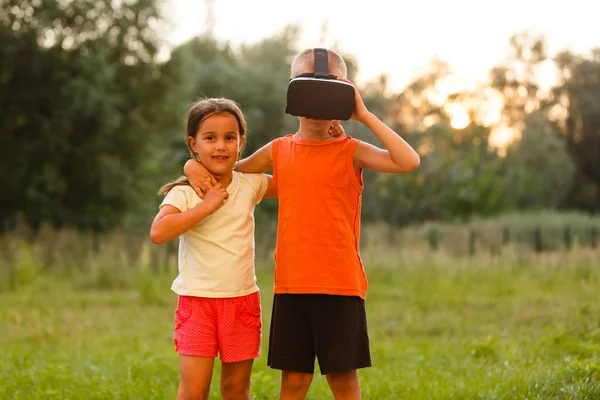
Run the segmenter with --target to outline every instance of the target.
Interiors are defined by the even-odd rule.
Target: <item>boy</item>
[[[277,240],[275,255],[275,273],[274,300],[269,343],[268,366],[282,370],[280,399],[304,399],[312,381],[315,356],[335,399],[361,399],[357,369],[371,366],[365,307],[367,281],[359,251],[361,196],[363,188],[362,171],[366,167],[381,172],[408,173],[419,166],[419,156],[407,143],[366,108],[359,93],[355,88],[355,111],[351,117],[367,126],[383,143],[385,150],[347,136],[332,137],[329,131],[332,121],[317,120],[300,117],[298,132],[274,140],[240,162],[236,170],[251,173],[273,171],[273,177],[279,200]],[[183,169],[194,186],[206,191],[211,185],[210,177],[199,163],[189,160]],[[292,62],[291,77],[314,72],[314,49],[307,49],[298,54]],[[328,62],[330,73],[349,84],[345,62],[336,52],[329,50]]]

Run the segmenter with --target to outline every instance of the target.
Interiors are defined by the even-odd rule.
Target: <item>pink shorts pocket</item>
[[[191,300],[188,296],[179,296],[178,300],[178,304],[177,308],[175,312],[175,317],[174,321],[176,330],[178,329],[188,320],[192,313],[192,304],[190,304]]]
[[[236,308],[238,320],[244,325],[248,327],[261,328],[262,326],[261,313],[260,294],[258,291],[249,295],[240,297],[237,300],[237,306]]]

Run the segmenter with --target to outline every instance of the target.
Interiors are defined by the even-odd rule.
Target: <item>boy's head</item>
[[[347,67],[342,57],[334,51],[320,48],[316,49],[311,48],[302,51],[295,57],[291,65],[291,78],[288,87],[286,113],[296,116],[304,123],[306,119],[326,121],[350,119],[354,110],[355,100],[355,91],[351,84],[335,78],[347,78]]]
[[[291,77],[294,78],[303,73],[314,73],[314,48],[309,49],[306,49],[299,53],[294,59],[291,65]],[[347,78],[347,70],[346,65],[342,57],[334,51],[328,49],[328,66],[330,74],[340,77]]]

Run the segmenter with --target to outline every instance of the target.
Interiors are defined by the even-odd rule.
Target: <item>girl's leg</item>
[[[204,400],[208,399],[214,364],[214,358],[210,357],[206,357],[188,356],[180,355],[180,383],[177,396],[177,400]]]
[[[222,398],[224,400],[250,400],[250,379],[253,362],[253,359],[235,362],[222,363],[220,386]]]

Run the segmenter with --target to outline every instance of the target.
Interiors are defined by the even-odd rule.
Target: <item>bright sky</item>
[[[505,0],[501,1],[469,0],[416,0],[412,1],[386,0],[301,0],[297,1],[273,0],[212,0],[215,20],[214,33],[219,40],[227,40],[233,44],[254,42],[277,33],[287,24],[297,23],[303,28],[299,47],[331,46],[336,43],[342,51],[352,54],[357,58],[360,70],[357,83],[362,83],[382,73],[390,74],[392,88],[399,90],[413,78],[435,56],[447,61],[457,75],[470,80],[486,80],[488,69],[507,56],[509,37],[516,32],[531,30],[544,33],[551,53],[567,48],[581,52],[600,45],[600,29],[596,29],[600,6],[585,0]],[[174,27],[168,41],[177,44],[203,32],[206,26],[206,0],[166,0]],[[326,22],[327,29],[323,38],[322,27]]]

